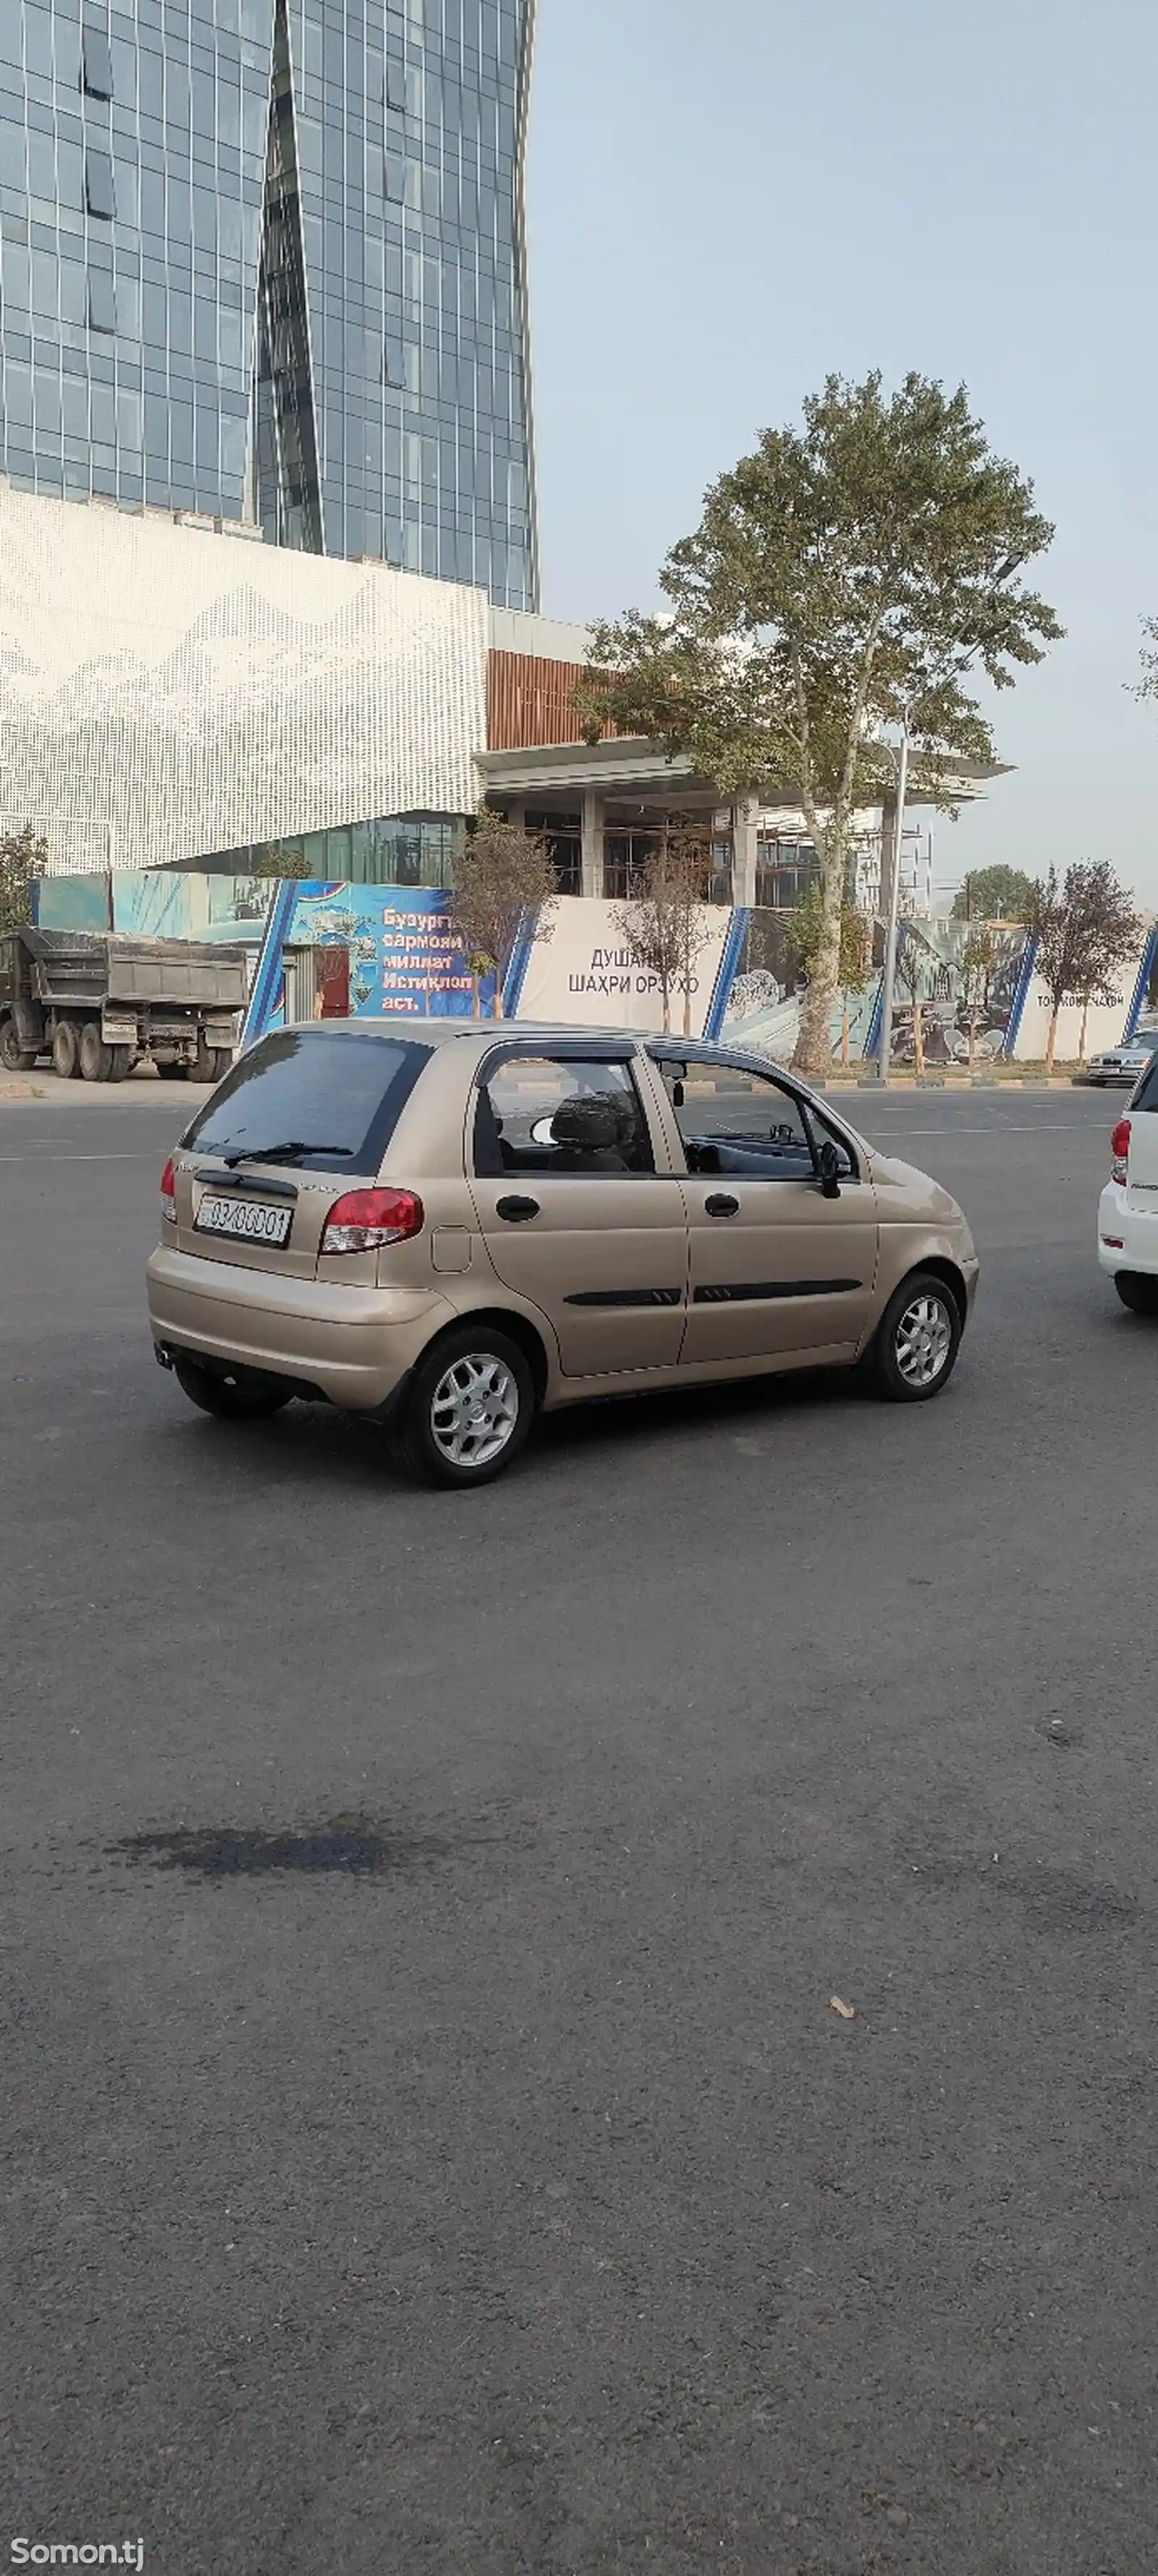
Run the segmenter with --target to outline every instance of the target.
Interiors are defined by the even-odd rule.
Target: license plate
[[[195,1222],[195,1230],[277,1247],[283,1247],[289,1238],[293,1209],[268,1205],[255,1201],[208,1195],[202,1198]]]

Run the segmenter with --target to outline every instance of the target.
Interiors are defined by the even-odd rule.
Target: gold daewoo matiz
[[[328,1401],[388,1423],[412,1471],[451,1485],[483,1484],[512,1463],[538,1411],[603,1396],[810,1368],[859,1366],[886,1397],[921,1402],[946,1386],[976,1289],[978,1264],[967,1222],[953,1198],[919,1171],[878,1153],[796,1080],[761,1058],[706,1041],[453,1019],[325,1022],[273,1032],[240,1058],[193,1119],[161,1179],[161,1240],[147,1268],[156,1355],[194,1402],[213,1415],[255,1419],[297,1398]]]

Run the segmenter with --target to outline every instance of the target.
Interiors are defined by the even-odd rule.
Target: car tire
[[[1134,1313],[1145,1315],[1158,1315],[1158,1278],[1145,1274],[1124,1272],[1115,1274],[1114,1285],[1121,1303]]]
[[[944,1390],[956,1363],[962,1332],[962,1314],[951,1289],[938,1274],[917,1270],[902,1282],[886,1308],[870,1350],[871,1377],[877,1393],[888,1401],[909,1403],[927,1401]]]
[[[79,1037],[79,1061],[81,1075],[86,1082],[108,1081],[112,1051],[103,1040],[98,1021],[86,1020],[81,1025]]]
[[[36,1061],[36,1052],[22,1047],[14,1018],[6,1017],[0,1028],[0,1068],[7,1073],[27,1072],[34,1068]]]
[[[247,1377],[240,1369],[236,1375],[206,1367],[188,1354],[175,1353],[173,1363],[175,1375],[184,1393],[198,1408],[218,1418],[228,1420],[256,1420],[275,1414],[292,1400],[292,1389],[276,1387],[267,1380]]]
[[[526,1441],[536,1412],[536,1392],[529,1362],[515,1341],[489,1324],[465,1324],[442,1335],[413,1370],[394,1444],[404,1467],[417,1481],[465,1488],[488,1483],[508,1469]]]
[[[79,1073],[78,1033],[74,1022],[67,1020],[58,1020],[53,1032],[51,1049],[53,1068],[58,1077],[65,1080],[75,1078]]]

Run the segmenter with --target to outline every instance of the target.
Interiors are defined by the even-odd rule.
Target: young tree
[[[1018,580],[1019,569],[1048,545],[1052,531],[1015,468],[992,454],[963,387],[952,393],[914,373],[889,400],[876,372],[857,385],[829,377],[822,394],[805,403],[803,428],[764,432],[757,449],[709,489],[699,529],[674,547],[660,575],[671,617],[630,616],[598,628],[576,702],[591,739],[611,720],[621,733],[646,735],[691,758],[723,795],[774,784],[800,802],[820,860],[824,930],[805,1000],[795,1061],[803,1070],[822,1074],[830,1059],[830,1020],[839,978],[839,922],[858,809],[892,785],[893,765],[881,728],[907,720],[921,792],[950,807],[952,759],[991,760],[993,736],[961,681],[965,664],[976,660],[996,687],[1012,686],[1016,666],[1035,663],[1061,630],[1051,608]]]
[[[924,1051],[923,1008],[926,980],[926,954],[906,928],[902,933],[896,960],[896,979],[908,996],[911,1006],[915,1073],[919,1080],[923,1077],[925,1068]]]
[[[708,937],[701,915],[710,873],[710,852],[707,845],[691,828],[667,827],[644,865],[636,891],[612,913],[613,922],[633,965],[656,977],[660,985],[664,1032],[671,1031],[671,994],[683,988],[683,1035],[691,1034],[691,994],[694,965]]]
[[[1033,882],[1021,871],[1004,864],[994,864],[987,868],[971,872],[956,892],[951,918],[973,922],[1000,920],[1020,922],[1027,920],[1033,893]]]
[[[559,885],[546,841],[531,835],[483,806],[455,862],[449,911],[475,979],[475,1010],[478,1014],[478,978],[490,972],[494,975],[493,1016],[502,1017],[502,977],[525,913],[532,908],[538,913],[538,936],[548,938]]]
[[[966,942],[961,959],[960,993],[966,1019],[968,1070],[973,1073],[977,1036],[990,1019],[992,987],[1001,955],[999,939],[983,919]],[[1032,886],[1028,890],[1032,902]]]
[[[852,1003],[869,981],[872,959],[872,935],[868,920],[847,897],[841,909],[837,989],[841,1000],[841,1063],[846,1070],[850,1062],[850,1027]],[[790,950],[807,983],[814,973],[825,935],[824,899],[818,882],[810,885],[794,910],[789,923]]]
[[[45,872],[48,861],[48,844],[44,837],[36,833],[31,823],[26,823],[21,832],[0,837],[0,936],[28,924],[32,918],[32,880]]]
[[[1107,862],[1082,862],[1069,868],[1061,884],[1054,866],[1034,886],[1028,926],[1035,940],[1034,971],[1045,985],[1050,1012],[1046,1051],[1046,1071],[1053,1071],[1060,1008],[1066,1000],[1080,1001],[1083,1009],[1079,1056],[1084,1057],[1089,1008],[1094,1001],[1109,1004],[1114,998],[1115,973],[1141,934],[1141,920],[1132,899]]]

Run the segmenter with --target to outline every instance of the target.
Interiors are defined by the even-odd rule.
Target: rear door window
[[[610,1176],[653,1172],[654,1159],[648,1121],[628,1062],[587,1060],[515,1054],[494,1068],[480,1086],[475,1128],[475,1173],[484,1178],[512,1174]]]
[[[187,1128],[181,1144],[212,1155],[254,1155],[322,1171],[365,1173],[377,1170],[404,1105],[430,1056],[430,1049],[415,1043],[350,1033],[295,1028],[271,1033],[241,1058]]]

